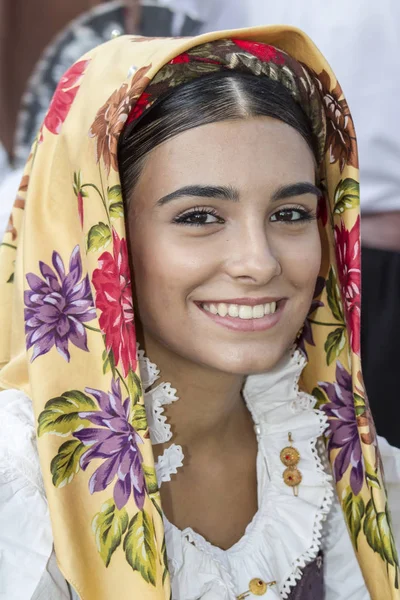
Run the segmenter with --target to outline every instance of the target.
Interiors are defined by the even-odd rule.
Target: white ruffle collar
[[[282,360],[276,368],[265,374],[249,376],[243,390],[243,395],[254,421],[259,444],[259,459],[263,460],[262,477],[259,470],[259,509],[240,540],[228,550],[224,551],[212,545],[190,528],[180,531],[165,518],[164,522],[173,590],[179,590],[179,598],[232,600],[247,588],[239,589],[237,570],[250,572],[261,574],[267,570],[271,578],[277,580],[277,586],[268,591],[272,598],[286,598],[301,576],[301,570],[309,562],[316,558],[321,546],[322,525],[332,505],[333,493],[330,475],[325,472],[316,445],[328,425],[324,412],[315,409],[315,398],[299,390],[298,381],[306,362],[302,354],[297,350]],[[161,383],[149,390],[159,377],[158,368],[139,349],[139,361],[151,441],[156,444],[171,441],[172,433],[163,411],[163,406],[178,400],[175,389],[168,383]],[[285,468],[280,459],[280,451],[287,445],[289,431],[301,457],[298,467],[303,476],[298,496],[284,483],[282,475]],[[155,464],[159,486],[182,466],[184,457],[181,446],[172,443]]]

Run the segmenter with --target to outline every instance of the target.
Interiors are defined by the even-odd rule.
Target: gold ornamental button
[[[302,479],[302,477],[301,473],[297,468],[293,467],[287,467],[283,473],[283,477],[285,484],[291,487],[293,487],[297,486],[301,483]]]
[[[256,596],[263,596],[267,592],[269,587],[276,585],[276,581],[266,582],[259,578],[253,578],[249,583],[249,590],[243,593],[236,597],[237,600],[244,600],[249,597],[250,593]]]
[[[300,460],[300,455],[297,449],[292,447],[284,447],[280,453],[280,459],[283,464],[288,467],[290,466],[294,466],[298,464]]]
[[[250,581],[249,586],[249,591],[253,594],[257,596],[261,596],[265,594],[267,591],[268,587],[267,583],[260,579],[256,578],[255,578]]]

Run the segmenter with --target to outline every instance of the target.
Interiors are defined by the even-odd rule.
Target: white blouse
[[[253,418],[259,446],[257,461],[258,493],[258,510],[241,539],[226,551],[213,546],[202,536],[190,528],[181,531],[164,518],[168,559],[174,600],[233,600],[248,589],[252,578],[278,582],[267,591],[269,600],[286,599],[302,575],[301,569],[323,550],[326,600],[368,600],[369,596],[354,554],[339,505],[334,499],[331,478],[320,459],[327,455],[318,441],[326,426],[326,416],[314,408],[315,398],[299,391],[297,382],[305,363],[301,354],[296,352],[271,373],[249,377],[244,388],[244,397]],[[76,597],[64,580],[56,565],[48,508],[40,470],[36,444],[36,430],[30,399],[19,390],[0,391],[0,421],[2,425],[2,436],[0,440],[0,598],[7,600],[69,600]],[[172,439],[171,430],[163,413],[164,405],[178,400],[175,390],[167,383],[154,384],[159,374],[157,368],[139,350],[139,359],[151,439],[153,443],[166,443]],[[287,445],[289,431],[301,457],[299,468],[303,477],[296,497],[283,480],[284,465],[280,462],[280,452]],[[397,505],[400,492],[400,452],[381,440],[390,493],[393,497],[392,511]],[[183,449],[172,442],[157,462],[156,469],[159,485],[178,472],[184,461]],[[393,522],[398,526],[397,512]]]

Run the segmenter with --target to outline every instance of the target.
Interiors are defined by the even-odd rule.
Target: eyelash
[[[210,207],[196,207],[172,219],[175,224],[199,227],[224,223],[224,221],[218,214],[216,210]],[[284,212],[286,215],[292,212],[297,212],[301,215],[299,219],[290,220],[280,219],[282,220],[277,219],[271,222],[282,222],[290,225],[312,221],[316,219],[316,214],[313,210],[306,209],[302,206],[294,206],[290,207],[284,207],[273,213],[272,217]],[[193,222],[189,222],[188,219],[196,215],[201,215],[199,216],[209,215],[214,217],[218,220],[210,223]]]
[[[303,206],[292,206],[290,207],[283,207],[271,215],[273,217],[280,213],[285,213],[287,214],[292,212],[296,212],[300,214],[300,219],[288,220],[282,219],[280,222],[293,225],[294,224],[308,222],[312,221],[316,219],[316,212],[306,208]],[[272,222],[279,222],[278,218],[277,220]]]
[[[173,222],[177,224],[184,225],[199,227],[212,224],[215,224],[215,222],[211,223],[204,223],[188,222],[187,219],[196,215],[210,215],[216,218],[218,223],[222,223],[225,221],[220,217],[215,209],[208,207],[196,207],[174,218]]]

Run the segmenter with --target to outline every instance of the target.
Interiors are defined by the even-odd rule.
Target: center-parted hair
[[[204,125],[223,121],[245,119],[262,116],[276,118],[297,130],[308,144],[314,155],[316,155],[316,145],[309,120],[298,103],[293,98],[284,85],[265,76],[259,76],[225,69],[211,74],[201,76],[172,89],[172,91],[159,98],[156,102],[141,118],[136,124],[121,135],[118,148],[118,158],[123,196],[128,205],[141,172],[145,159],[149,152],[162,143],[185,131]]]

